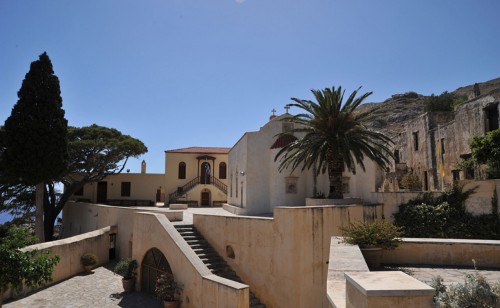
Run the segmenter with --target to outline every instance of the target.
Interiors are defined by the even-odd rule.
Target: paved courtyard
[[[61,282],[50,287],[34,293],[26,297],[5,303],[4,308],[39,307],[66,307],[70,308],[79,307],[98,307],[102,308],[121,307],[129,308],[136,307],[163,307],[162,303],[153,296],[141,292],[123,293],[121,281],[121,277],[113,273],[111,269],[114,264],[110,264],[94,269],[92,274],[81,274]],[[463,283],[466,274],[476,272],[472,269],[448,268],[414,267],[386,267],[385,270],[401,270],[428,284],[434,276],[439,275],[444,279],[444,283],[448,285],[457,282]],[[480,273],[491,283],[500,281],[500,271],[495,270],[479,270]]]
[[[66,307],[70,308],[79,307],[97,307],[101,308],[122,307],[156,307],[160,308],[164,306],[159,300],[152,296],[141,292],[123,293],[121,280],[121,276],[115,275],[112,271],[112,266],[115,265],[111,263],[106,266],[102,266],[94,269],[92,274],[81,274],[34,293],[26,297],[2,304],[4,308],[39,307]]]

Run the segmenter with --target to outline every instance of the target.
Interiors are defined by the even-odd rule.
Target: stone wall
[[[154,208],[142,209],[112,206],[87,203],[68,202],[63,210],[63,216],[62,237],[66,238],[108,226],[113,225],[117,227],[116,248],[116,257],[117,259],[130,257],[132,252],[133,226],[136,212],[143,212],[160,213],[166,216],[169,220],[174,221],[182,220],[183,214],[181,210],[177,211],[159,212]]]
[[[354,221],[381,217],[381,207],[354,205],[350,206],[283,207],[274,208],[274,219],[268,218],[203,215],[194,214],[194,225],[213,247],[251,288],[258,298],[268,307],[329,307],[330,305],[325,293],[328,268],[330,237],[340,235],[339,227]],[[225,252],[230,246],[235,258],[230,258]]]
[[[152,248],[156,248],[160,250],[167,260],[174,276],[178,282],[184,286],[181,296],[182,307],[233,307],[238,308],[249,307],[249,289],[247,285],[226,279],[212,274],[205,264],[199,259],[195,253],[176,230],[172,224],[164,215],[149,213],[137,213],[133,225],[133,241],[132,258],[136,259],[141,264],[146,253]],[[140,289],[141,271],[139,271],[136,288]]]
[[[396,249],[383,251],[382,263],[391,264],[398,264],[402,265],[407,264],[419,264],[445,266],[463,266],[472,267],[474,265],[472,260],[475,260],[477,266],[483,268],[500,268],[500,241],[490,240],[441,239],[416,238],[403,238],[403,244]]]
[[[489,125],[485,108],[494,108],[498,113],[498,104],[500,96],[496,95],[484,95],[457,107],[454,112],[434,112],[421,115],[406,124],[404,130],[395,137],[394,148],[398,153],[400,163],[404,163],[420,177],[422,190],[432,191],[445,189],[450,187],[458,175],[461,180],[466,178],[465,170],[461,169],[459,165],[470,152],[469,142],[472,136],[484,136],[489,129]],[[475,173],[474,178],[484,178],[484,173],[479,168]],[[395,165],[390,170],[395,173]],[[454,179],[453,172],[457,173]]]
[[[105,264],[109,262],[109,234],[116,232],[116,228],[108,226],[94,231],[55,241],[37,244],[29,246],[23,249],[27,251],[36,249],[40,251],[50,251],[50,256],[60,256],[60,262],[55,266],[52,276],[53,281],[48,285],[56,283],[76,275],[84,271],[84,269],[80,262],[81,256],[86,253],[92,253],[96,255],[98,259],[98,266]],[[4,292],[4,299],[10,298],[12,294],[9,292]]]

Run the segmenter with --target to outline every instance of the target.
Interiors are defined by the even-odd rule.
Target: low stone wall
[[[225,203],[222,206],[224,210],[225,210],[231,213],[238,215],[245,215],[247,214],[247,210],[244,208],[239,207],[235,206]]]
[[[383,272],[370,272],[362,254],[358,246],[342,243],[341,238],[333,237],[331,239],[329,264],[327,282],[327,297],[331,306],[335,308],[347,308],[370,307],[374,308],[397,307],[432,307],[432,298],[435,292],[433,288],[400,271]]]
[[[84,271],[84,269],[80,262],[80,257],[85,253],[94,253],[98,258],[98,266],[105,264],[109,262],[109,233],[115,233],[116,228],[110,226],[94,231],[68,238],[55,241],[32,245],[23,249],[27,251],[36,249],[40,251],[50,251],[51,256],[57,255],[60,256],[60,261],[55,267],[52,276],[53,281],[48,285],[56,283],[76,275]],[[11,296],[10,292],[6,292],[4,300]]]
[[[96,230],[97,229],[112,225],[117,227],[116,249],[117,259],[130,257],[132,249],[133,229],[133,225],[136,213],[141,212],[158,213],[165,216],[171,221],[182,221],[183,217],[183,210],[176,211],[172,210],[164,211],[154,208],[142,209],[104,205],[100,204],[71,202],[68,202],[63,210],[63,218],[62,235],[64,238]]]
[[[177,281],[184,286],[181,298],[183,307],[224,307],[245,308],[249,307],[249,286],[214,275],[200,259],[177,231],[172,224],[165,216],[151,213],[138,213],[133,226],[134,238],[132,257],[142,264],[145,255],[151,248],[158,248],[164,255]],[[136,287],[140,290],[141,270],[139,274]]]
[[[443,239],[438,239],[404,238],[402,244],[397,249],[393,250],[384,251],[383,256],[382,263],[391,264],[409,264],[455,266],[473,266],[473,258],[479,268],[484,267],[500,268],[500,241],[488,240]]]
[[[346,244],[341,242],[341,238],[336,237],[332,237],[331,241],[329,262],[328,266],[327,289],[327,296],[332,307],[339,308],[344,308],[346,305],[346,282],[345,273],[360,272],[369,272],[369,269],[358,246]]]
[[[342,243],[341,238],[332,237],[331,241],[327,283],[327,296],[332,307],[338,308],[351,307],[396,307],[414,305],[411,307],[432,307],[433,290],[429,287],[402,273],[394,274],[387,274],[387,272],[369,272],[358,246]],[[500,241],[480,240],[429,239],[405,238],[400,246],[394,250],[384,250],[382,263],[388,264],[407,265],[467,266],[473,266],[472,259],[474,259],[478,268],[500,268]]]

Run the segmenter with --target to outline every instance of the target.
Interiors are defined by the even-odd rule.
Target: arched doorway
[[[203,162],[201,165],[201,170],[200,175],[201,173],[200,179],[200,183],[203,184],[210,184],[211,182],[211,168],[209,163],[207,162]]]
[[[155,294],[155,287],[156,281],[158,276],[164,273],[168,273],[172,274],[172,272],[169,264],[162,252],[156,248],[151,248],[146,254],[141,265],[141,291],[147,293],[151,294]]]
[[[203,189],[201,193],[201,206],[210,206],[210,201],[211,194],[210,190],[206,189]]]

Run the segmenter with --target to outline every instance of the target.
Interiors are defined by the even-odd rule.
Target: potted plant
[[[128,258],[129,259],[124,259],[120,260],[114,268],[114,272],[122,276],[122,281],[124,292],[128,293],[133,291],[135,284],[135,278],[137,274],[136,269],[137,271],[138,265],[136,260]]]
[[[173,274],[169,273],[161,274],[157,279],[156,283],[155,292],[159,298],[163,300],[164,308],[177,308],[180,304],[179,297],[181,293],[182,289],[181,285],[175,281]]]
[[[90,273],[93,267],[98,263],[98,259],[96,255],[92,253],[86,253],[82,255],[80,260],[82,265],[84,268],[86,273]]]
[[[362,222],[352,223],[345,227],[339,227],[346,243],[354,245],[358,245],[367,263],[371,267],[379,267],[382,253],[382,249],[395,249],[401,242],[401,228],[394,225],[384,220],[375,220],[372,222]]]

